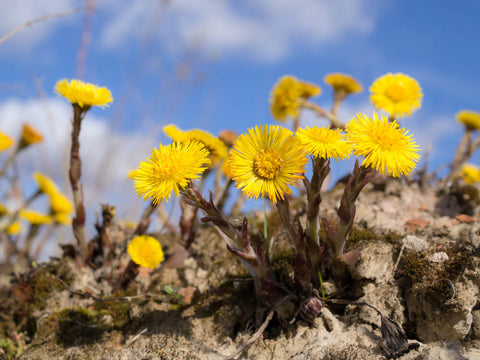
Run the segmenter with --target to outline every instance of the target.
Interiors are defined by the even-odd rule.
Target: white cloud
[[[105,8],[112,12],[112,21],[105,26],[102,36],[102,42],[104,46],[111,49],[121,47],[126,41],[139,38],[151,32],[165,42],[166,47],[173,51],[190,47],[199,47],[209,53],[235,55],[264,60],[277,60],[287,56],[294,46],[298,44],[320,47],[355,33],[367,34],[373,30],[376,14],[369,1],[355,0],[339,0],[330,2],[313,0],[305,0],[300,3],[289,0],[247,0],[243,2],[218,0],[201,1],[195,0],[178,0],[165,2],[169,5],[159,6],[158,0],[123,2],[121,6]]]
[[[106,203],[117,206],[117,214],[121,217],[127,217],[135,219],[142,204],[142,200],[137,200],[132,181],[127,178],[128,171],[134,168],[151,153],[153,146],[157,145],[148,135],[135,133],[124,134],[112,129],[107,120],[96,117],[88,113],[83,122],[80,137],[80,151],[82,162],[82,181],[84,188],[86,206],[98,212],[101,203]],[[9,99],[0,103],[0,130],[17,139],[23,123],[29,123],[41,132],[45,138],[43,142],[29,148],[19,155],[17,162],[21,175],[25,182],[29,181],[32,171],[41,171],[58,181],[64,191],[70,194],[70,187],[68,179],[68,172],[72,110],[70,104],[62,99],[28,100]],[[88,219],[93,222],[92,218]]]
[[[19,26],[31,20],[41,17],[45,15],[59,13],[76,8],[75,0],[7,0],[0,2],[0,37],[3,37]],[[0,46],[17,51],[26,52],[41,44],[52,32],[56,26],[67,21],[72,21],[71,15],[63,17],[54,18],[39,22],[23,29],[14,35]]]

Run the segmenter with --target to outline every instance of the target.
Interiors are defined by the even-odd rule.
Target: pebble
[[[430,258],[430,261],[433,262],[439,263],[442,262],[449,260],[449,257],[447,253],[443,252],[436,252],[438,253],[434,253]]]
[[[406,249],[411,250],[418,252],[420,252],[427,249],[428,248],[428,244],[426,240],[424,239],[419,238],[413,235],[406,235],[401,241],[403,245],[404,245]]]

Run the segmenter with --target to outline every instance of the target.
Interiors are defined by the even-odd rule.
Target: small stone
[[[449,260],[449,257],[447,253],[443,252],[436,252],[438,253],[434,253],[430,258],[430,261],[433,262],[438,263],[443,262]]]
[[[469,216],[465,214],[461,214],[456,216],[456,220],[460,222],[461,223],[475,223],[477,220],[473,217]]]
[[[403,245],[404,245],[406,249],[411,250],[416,252],[420,252],[425,250],[428,248],[428,244],[426,240],[417,237],[413,235],[406,235],[401,241]]]
[[[426,220],[419,218],[412,218],[414,219],[410,219],[405,222],[405,227],[407,230],[412,232],[418,229],[423,229],[430,225],[430,222]]]

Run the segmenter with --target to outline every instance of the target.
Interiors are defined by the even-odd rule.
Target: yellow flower
[[[9,213],[8,210],[4,204],[0,203],[0,218]]]
[[[81,108],[85,107],[98,106],[102,108],[109,105],[113,100],[110,90],[105,87],[99,87],[96,85],[84,82],[80,80],[72,79],[73,80],[62,79],[57,82],[55,88],[55,93],[63,96],[69,100],[73,104],[78,104]]]
[[[37,183],[39,187],[39,191],[48,195],[50,195],[58,193],[59,191],[56,185],[52,179],[46,175],[39,172],[34,172],[33,174],[33,178]]]
[[[466,126],[467,130],[471,131],[480,129],[480,115],[478,112],[467,110],[462,110],[462,111],[457,112],[456,117],[458,121]]]
[[[64,213],[68,214],[72,212],[73,210],[73,205],[69,198],[65,195],[59,192],[57,192],[49,195],[50,198],[51,212],[55,214],[58,213]]]
[[[400,178],[400,174],[408,175],[415,168],[416,164],[420,157],[418,153],[419,147],[404,128],[400,129],[396,121],[390,122],[384,117],[379,118],[377,113],[373,112],[373,116],[371,118],[364,114],[358,114],[352,118],[350,122],[346,124],[347,137],[347,141],[354,146],[354,154],[357,156],[364,156],[365,158],[362,164],[365,167],[371,166],[381,173]]]
[[[130,170],[127,175],[127,176],[129,179],[133,179],[135,178],[136,170]]]
[[[291,117],[296,118],[299,114],[300,106],[302,101],[312,96],[318,95],[321,93],[321,89],[316,85],[299,81],[298,79],[292,76],[284,76],[274,85],[269,102],[272,115],[277,121],[285,121],[287,117]]]
[[[335,160],[349,158],[353,146],[345,141],[345,136],[340,129],[333,130],[328,127],[328,128],[313,126],[305,129],[300,128],[296,131],[296,135],[299,139],[301,143],[305,148],[307,152],[318,158],[335,158]]]
[[[12,236],[17,235],[21,233],[22,229],[21,225],[19,221],[15,221],[4,230],[8,233],[7,234]]]
[[[25,209],[20,211],[20,216],[26,220],[33,225],[51,224],[52,220],[51,216],[42,213],[34,210],[29,209]]]
[[[191,179],[198,179],[207,166],[210,162],[208,150],[198,142],[194,141],[185,143],[175,143],[164,146],[160,144],[158,149],[154,148],[151,157],[145,161],[141,162],[136,172],[134,180],[134,184],[138,197],[143,196],[144,201],[151,197],[155,205],[164,200],[168,201],[172,190],[178,196],[179,190],[185,188]]]
[[[284,193],[291,195],[292,191],[288,186],[296,186],[296,180],[303,178],[304,166],[308,161],[305,152],[298,139],[292,136],[292,131],[279,126],[263,126],[252,128],[238,137],[231,152],[228,165],[238,188],[242,190],[249,198],[267,195],[275,204],[279,198],[284,199]]]
[[[164,259],[163,251],[161,246],[158,240],[151,236],[142,235],[134,237],[128,246],[127,250],[133,262],[143,267],[155,269]]]
[[[181,130],[171,123],[170,125],[166,125],[163,129],[166,135],[168,136],[175,142],[183,143],[193,141],[197,141],[203,145],[208,151],[210,155],[211,163],[213,165],[217,164],[218,161],[227,159],[228,155],[228,149],[223,141],[208,132],[201,130],[197,129],[193,129],[185,131]]]
[[[463,180],[468,184],[473,184],[479,181],[480,181],[480,167],[477,166],[472,164],[465,164],[462,166],[461,173]]]
[[[392,74],[391,72],[373,81],[375,82],[370,87],[371,96],[370,97],[372,103],[379,109],[387,112],[394,117],[400,117],[409,114],[414,110],[420,107],[423,95],[422,90],[417,81],[410,77],[401,73]]]
[[[52,215],[53,217],[53,219],[56,224],[65,225],[71,225],[71,219],[69,213],[56,213]]]
[[[324,81],[333,88],[335,92],[342,92],[346,95],[347,94],[355,93],[363,91],[363,88],[359,82],[354,78],[352,76],[340,73],[333,73],[325,75]]]
[[[14,140],[10,137],[2,132],[0,132],[0,152],[1,152],[9,148],[14,144]]]
[[[21,149],[33,144],[43,141],[43,135],[37,131],[34,127],[28,124],[24,124],[22,129],[22,133],[20,143],[20,147]]]

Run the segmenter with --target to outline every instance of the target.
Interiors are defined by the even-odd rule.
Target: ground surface
[[[116,224],[111,230],[111,237],[117,244],[117,259],[95,271],[89,267],[78,268],[71,258],[58,259],[36,267],[23,275],[11,276],[3,273],[0,284],[2,303],[0,307],[2,330],[10,333],[22,331],[27,342],[19,359],[224,359],[233,354],[252,336],[256,305],[252,281],[239,262],[226,250],[223,242],[214,229],[208,227],[199,229],[191,254],[184,253],[175,234],[164,234],[159,236],[169,260],[152,273],[142,271],[126,291],[116,291],[119,277],[129,259],[125,252],[126,240],[131,232]],[[425,184],[377,179],[376,184],[368,186],[358,199],[355,226],[348,243],[349,249],[360,249],[360,257],[351,274],[352,282],[347,290],[349,298],[373,305],[404,328],[411,342],[419,345],[405,354],[398,354],[398,359],[480,359],[480,259],[480,233],[478,191],[471,187],[456,188],[448,194],[439,194],[435,187]],[[381,337],[379,315],[368,307],[331,305],[324,308],[312,326],[300,318],[293,325],[274,317],[260,339],[237,358],[250,359],[386,359]],[[290,282],[294,253],[282,239],[282,229],[274,215],[270,219],[276,241],[273,247],[274,264]],[[333,219],[342,189],[340,185],[325,195],[321,207],[321,215]],[[250,224],[261,228],[261,215],[251,214]],[[166,284],[183,296],[170,295],[163,290]],[[326,282],[327,295],[337,292],[334,284]],[[105,301],[110,296],[118,300]]]

